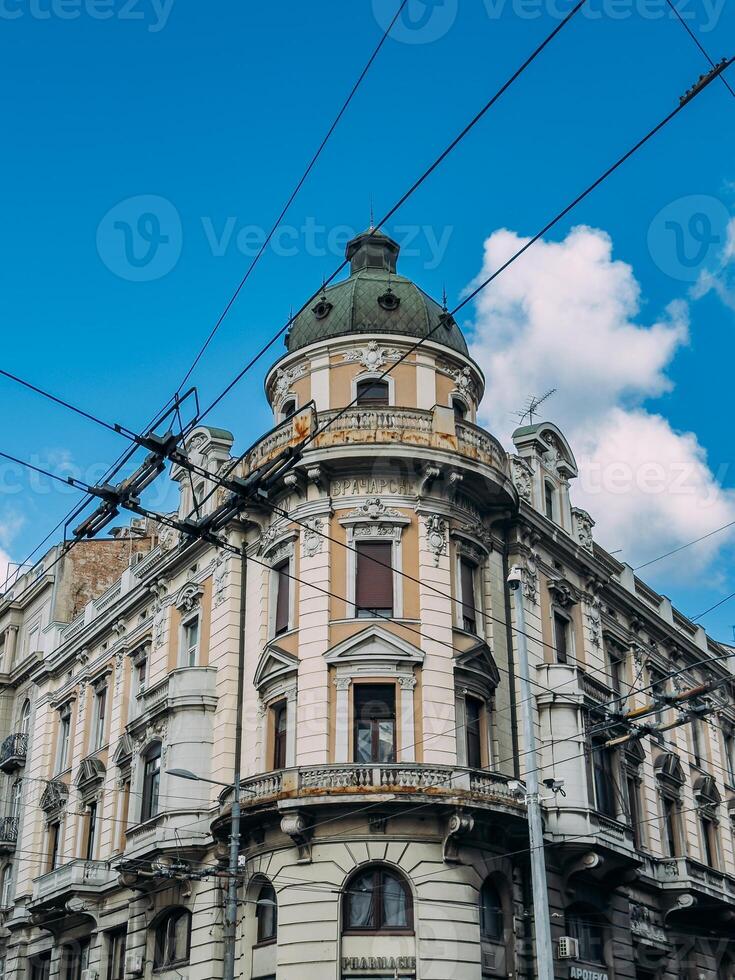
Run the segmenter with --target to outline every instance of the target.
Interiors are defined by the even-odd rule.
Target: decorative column
[[[335,678],[336,696],[335,725],[335,762],[342,763],[349,761],[349,740],[350,728],[349,724],[350,692],[352,682],[351,677],[339,676]]]
[[[295,684],[285,691],[286,702],[287,706],[286,713],[287,724],[286,737],[286,764],[288,768],[296,766],[296,739],[297,717],[297,685]]]
[[[398,681],[401,692],[400,698],[401,704],[401,762],[416,762],[416,736],[414,716],[414,692],[417,682],[415,676],[399,676]]]

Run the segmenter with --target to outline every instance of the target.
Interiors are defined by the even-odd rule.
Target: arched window
[[[154,968],[159,969],[188,962],[190,949],[191,915],[188,910],[181,908],[175,908],[166,912],[155,927],[154,946]]]
[[[553,484],[548,480],[544,482],[544,502],[545,514],[548,519],[552,521],[556,521],[556,492]]]
[[[502,942],[504,937],[504,917],[500,894],[496,886],[490,879],[483,884],[480,894],[480,930],[482,939],[494,942]]]
[[[276,891],[270,882],[266,882],[261,887],[256,901],[257,943],[275,942],[277,938],[277,923],[278,913]]]
[[[22,706],[19,724],[19,732],[24,735],[28,735],[30,728],[30,719],[31,707],[30,702],[27,698]]]
[[[569,907],[566,912],[566,934],[577,939],[579,943],[579,959],[587,962],[605,964],[605,919],[597,910],[590,906],[577,903]]]
[[[161,743],[155,743],[148,748],[143,757],[144,762],[141,811],[141,823],[155,816],[158,811],[161,764]]]
[[[405,880],[394,872],[382,866],[374,866],[360,872],[350,880],[345,888],[343,926],[346,932],[413,932],[413,905],[410,890]]]
[[[455,421],[459,422],[465,420],[467,416],[467,406],[462,400],[456,397],[452,397],[452,405]]]
[[[296,413],[296,401],[293,397],[284,401],[281,411],[282,419],[286,420]]]
[[[389,405],[389,385],[387,381],[375,379],[368,379],[357,382],[356,388],[356,401],[359,406],[368,407],[380,407]]]
[[[0,907],[5,908],[9,907],[11,903],[12,880],[13,866],[10,862],[4,867],[0,881]]]
[[[14,781],[11,788],[9,812],[10,819],[15,823],[16,829],[20,816],[22,797],[22,779],[19,778]]]

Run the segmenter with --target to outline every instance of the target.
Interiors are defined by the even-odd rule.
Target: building
[[[81,568],[52,569],[38,580],[36,606],[17,608],[22,579],[2,601],[4,826],[0,941],[6,977],[32,980],[221,978],[241,597],[245,595],[245,638],[242,875],[236,964],[242,978],[531,978],[534,972],[527,824],[522,786],[527,760],[519,719],[517,638],[506,579],[512,566],[521,568],[544,795],[550,901],[558,980],[731,978],[735,869],[730,803],[735,797],[735,714],[731,650],[715,642],[594,542],[594,520],[573,505],[574,455],[562,432],[550,422],[521,427],[509,452],[475,421],[485,382],[458,326],[437,303],[397,272],[398,246],[384,234],[362,234],[347,246],[352,272],[297,318],[265,385],[275,424],[239,465],[244,475],[308,432],[318,435],[266,504],[249,509],[227,529],[229,543],[248,552],[244,582],[237,556],[161,527],[155,537],[138,524],[112,541],[90,544],[128,555],[120,575],[87,581]],[[202,425],[186,441],[191,458],[216,477],[232,459],[232,434]],[[218,505],[207,481],[174,467],[182,518]],[[640,721],[675,728],[607,747],[629,731],[620,714],[649,703],[654,692],[657,710]],[[676,695],[706,682],[718,682],[698,698]],[[18,628],[23,656],[11,653]],[[189,769],[200,782],[173,774]]]

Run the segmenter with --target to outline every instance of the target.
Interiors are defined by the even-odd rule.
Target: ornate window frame
[[[187,582],[178,592],[175,601],[175,606],[180,614],[180,619],[178,633],[177,667],[191,667],[185,660],[186,652],[185,643],[186,629],[194,620],[198,619],[198,633],[195,660],[194,666],[201,666],[202,624],[203,626],[202,603],[204,589],[202,585],[194,582]]]
[[[450,533],[454,553],[452,561],[455,597],[453,605],[454,612],[453,616],[455,628],[464,631],[461,563],[463,558],[475,566],[473,574],[474,602],[477,619],[475,635],[479,638],[484,638],[486,634],[486,615],[485,592],[487,563],[489,556],[489,549],[470,534],[460,529],[453,529]]]
[[[491,768],[496,756],[494,734],[494,710],[495,692],[500,680],[500,674],[489,647],[485,641],[481,640],[463,652],[454,652],[454,678],[455,716],[457,736],[457,762],[459,766],[468,767],[466,729],[466,699],[471,697],[481,702],[484,706],[483,737],[482,745],[484,758],[482,762],[482,768]]]
[[[272,743],[272,709],[280,702],[285,700],[287,705],[286,726],[286,768],[294,767],[296,762],[297,697],[298,691],[298,658],[282,649],[271,641],[265,648],[261,656],[253,678],[253,683],[258,692],[260,704],[259,708],[260,726],[260,751],[262,771],[268,771],[272,768],[269,762],[269,750]]]
[[[264,562],[270,567],[268,573],[268,607],[267,634],[269,641],[276,638],[276,624],[278,585],[278,579],[277,566],[288,560],[289,588],[289,619],[287,633],[295,628],[296,602],[296,544],[299,533],[295,530],[287,530],[273,541],[263,554]]]
[[[351,382],[351,402],[356,410],[362,410],[369,409],[377,411],[381,410],[389,410],[396,406],[395,387],[395,378],[390,374],[383,376],[383,371],[369,370],[365,370],[353,376]],[[378,381],[387,383],[388,389],[388,404],[385,406],[361,406],[357,401],[357,388],[359,384],[366,381]]]
[[[348,763],[352,761],[352,705],[355,681],[366,680],[389,683],[394,682],[397,686],[396,710],[397,732],[397,762],[416,762],[415,752],[416,734],[414,704],[414,690],[417,684],[416,669],[423,665],[424,653],[400,637],[377,625],[372,625],[334,646],[324,654],[325,661],[332,668],[336,690],[335,715],[335,763]]]
[[[347,581],[346,612],[347,618],[356,618],[356,596],[357,556],[355,547],[358,542],[388,542],[392,544],[391,559],[393,575],[393,619],[403,619],[402,535],[404,528],[411,524],[411,518],[384,504],[380,497],[369,497],[355,509],[339,519],[339,523],[346,530],[347,544]]]

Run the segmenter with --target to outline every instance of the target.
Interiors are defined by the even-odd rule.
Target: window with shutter
[[[374,616],[391,617],[393,613],[393,589],[392,544],[384,542],[361,542],[357,544],[355,604],[357,616]]]
[[[286,559],[273,569],[276,576],[276,601],[275,624],[275,634],[279,635],[289,629],[290,623],[290,562]]]
[[[475,594],[475,576],[476,566],[463,557],[460,561],[460,567],[462,610],[462,625],[464,630],[473,633],[477,633],[477,618]]]

